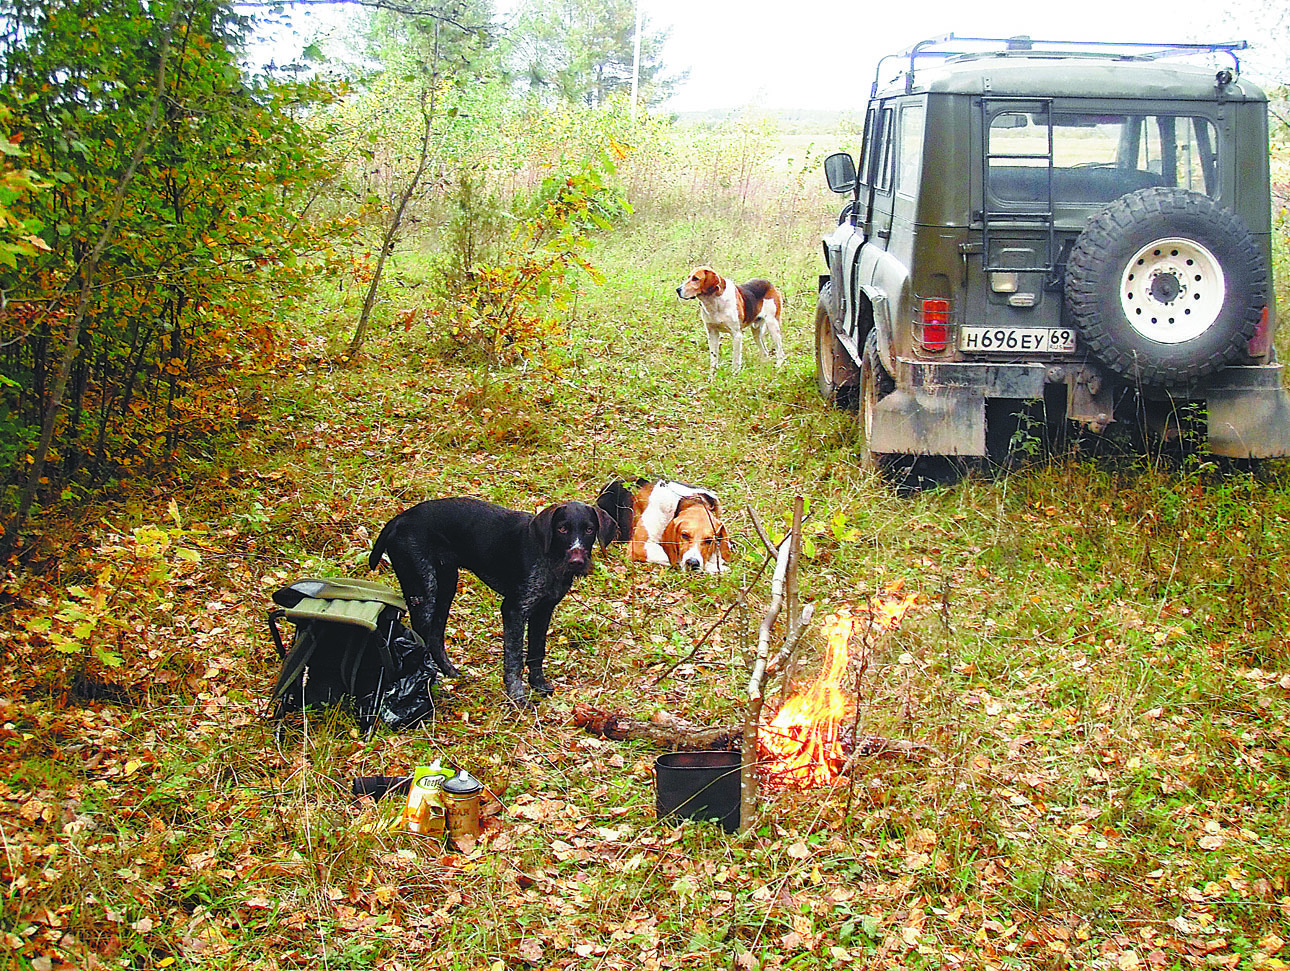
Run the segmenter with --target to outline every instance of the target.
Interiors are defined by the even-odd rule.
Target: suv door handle
[[[966,287],[968,282],[969,261],[969,256],[976,255],[980,255],[984,253],[984,246],[983,242],[964,242],[958,244],[958,248],[961,258],[963,266],[962,286]]]

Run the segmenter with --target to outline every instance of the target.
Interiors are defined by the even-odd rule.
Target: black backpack
[[[407,607],[397,591],[383,584],[349,578],[303,579],[276,591],[271,597],[279,607],[268,615],[269,629],[282,664],[270,701],[271,716],[276,719],[306,707],[349,706],[361,728],[373,727],[378,719],[395,729],[416,726],[434,710],[430,689],[439,672],[419,635],[401,622]],[[290,648],[286,648],[277,622],[284,618],[296,625]]]

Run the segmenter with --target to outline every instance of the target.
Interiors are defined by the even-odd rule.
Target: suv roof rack
[[[1231,80],[1240,74],[1240,66],[1237,52],[1249,48],[1246,41],[1202,43],[1164,43],[1096,41],[1043,40],[1021,35],[1006,38],[962,37],[949,33],[921,41],[903,51],[883,56],[878,62],[870,97],[877,96],[885,62],[894,59],[909,61],[888,81],[895,82],[904,77],[906,93],[912,92],[919,66],[930,67],[956,57],[983,56],[1005,56],[1045,58],[1080,57],[1148,61],[1171,57],[1217,54],[1229,57],[1233,64]],[[920,66],[920,60],[935,62]]]

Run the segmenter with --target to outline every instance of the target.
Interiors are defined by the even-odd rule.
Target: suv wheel
[[[1068,308],[1087,345],[1108,368],[1138,383],[1158,384],[1188,381],[1211,374],[1246,356],[1266,300],[1268,272],[1256,240],[1239,217],[1202,194],[1177,188],[1159,187],[1132,192],[1116,200],[1095,216],[1078,238],[1067,261],[1066,294]]]
[[[874,409],[877,403],[895,390],[895,382],[883,365],[879,356],[876,330],[871,330],[865,342],[860,371],[858,405],[863,439],[860,455],[860,465],[872,471],[881,472],[891,467],[895,457],[889,454],[874,452],[871,447]]]
[[[831,284],[826,284],[821,288],[818,298],[815,320],[816,380],[818,392],[827,400],[839,407],[854,408],[857,404],[859,392],[860,371],[834,332],[829,308],[833,301],[833,289]]]

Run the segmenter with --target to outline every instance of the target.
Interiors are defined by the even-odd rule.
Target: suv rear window
[[[1194,116],[1073,113],[1058,111],[1052,113],[1053,202],[1076,204],[1106,204],[1130,191],[1155,186],[1175,186],[1214,196],[1218,194],[1215,130],[1209,119]],[[1001,202],[1037,203],[1047,200],[1048,111],[1004,110],[990,118],[987,183],[992,197]]]

